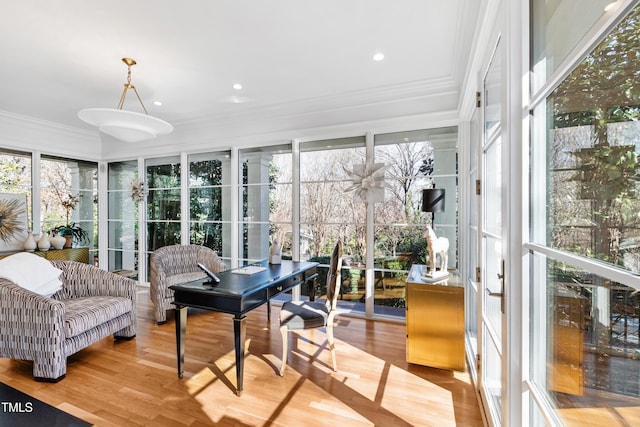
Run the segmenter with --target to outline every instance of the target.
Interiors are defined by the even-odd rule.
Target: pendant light
[[[159,135],[170,134],[173,130],[173,126],[167,122],[158,118],[149,115],[135,87],[131,82],[131,66],[136,65],[136,61],[130,58],[121,58],[128,68],[128,72],[127,81],[124,85],[124,90],[121,96],[117,109],[101,108],[94,108],[84,109],[78,112],[78,117],[85,122],[98,127],[99,131],[112,136],[122,141],[132,143],[155,138]],[[144,114],[122,109],[127,93],[129,89],[132,89],[141,105],[144,112]]]

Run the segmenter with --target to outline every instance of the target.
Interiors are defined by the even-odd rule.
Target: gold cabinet
[[[407,362],[434,367],[461,371],[465,371],[464,300],[464,288],[457,284],[452,284],[449,275],[438,279],[427,279],[422,276],[425,265],[413,265],[407,278],[406,317],[407,347]]]
[[[37,251],[31,252],[37,255],[49,260],[66,260],[87,263],[89,262],[89,247],[81,247],[79,248],[72,248],[56,250],[42,251]],[[9,253],[4,253],[0,254],[0,258],[3,258],[17,252],[11,252]]]
[[[584,395],[583,341],[588,303],[588,299],[562,284],[557,284],[553,299],[553,319],[551,332],[552,346],[552,360],[549,367],[549,388],[559,392],[576,395]]]

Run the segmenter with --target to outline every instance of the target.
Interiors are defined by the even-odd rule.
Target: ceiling
[[[116,108],[128,73],[121,57],[131,57],[139,63],[132,68],[132,80],[150,113],[179,127],[200,122],[239,121],[252,117],[290,117],[292,126],[321,126],[326,122],[336,123],[423,113],[440,109],[456,109],[482,2],[463,0],[194,0],[180,1],[136,0],[60,0],[54,1],[24,0],[3,3],[0,19],[0,95],[1,111],[81,129],[94,129],[77,118],[78,110],[94,107]],[[123,108],[142,112],[133,94],[129,94]],[[378,63],[371,58],[379,51],[386,57]],[[232,87],[236,82],[244,87],[239,91]]]

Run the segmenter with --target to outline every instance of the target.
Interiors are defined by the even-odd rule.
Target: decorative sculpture
[[[447,269],[448,261],[449,240],[445,237],[437,237],[431,226],[428,225],[423,235],[426,239],[428,252],[428,256],[427,269],[425,269],[424,276],[432,278],[446,276],[448,273]],[[440,260],[439,269],[436,269],[436,259],[439,254]]]
[[[275,238],[274,238],[270,248],[269,263],[272,264],[281,264],[281,249],[282,247],[279,239],[277,237]]]
[[[352,172],[344,168],[344,170],[351,179],[352,185],[344,190],[347,192],[354,192],[354,200],[358,202],[376,203],[384,201],[384,189],[390,187],[390,184],[385,181],[385,172],[390,166],[383,163],[374,163],[368,162],[364,164],[354,164]]]

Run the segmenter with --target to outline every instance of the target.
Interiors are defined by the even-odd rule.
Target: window
[[[292,160],[291,147],[286,145],[241,150],[239,154],[242,191],[240,200],[242,244],[240,256],[241,260],[248,263],[268,259],[270,242],[277,238],[282,244],[282,259],[292,259],[292,208],[293,204],[292,191]]]
[[[23,153],[4,150],[0,154],[0,193],[25,194],[27,198],[28,219],[32,219],[31,208],[31,155]],[[28,226],[30,230],[32,226],[30,222]],[[38,229],[33,231],[37,233]]]
[[[138,236],[138,212],[139,204],[131,198],[131,185],[137,178],[137,161],[111,162],[108,167],[108,254],[109,270],[138,270],[138,257],[139,253]]]
[[[531,378],[560,419],[568,423],[572,412],[593,414],[601,408],[639,406],[640,402],[640,361],[637,357],[640,347],[639,313],[640,231],[639,171],[640,137],[639,64],[636,58],[640,55],[640,7],[636,6],[538,105],[533,106],[531,204],[532,217],[531,254],[532,277],[530,298],[531,302]],[[534,32],[544,27],[545,21],[534,24]],[[617,413],[626,418],[622,407]]]
[[[342,281],[339,291],[339,305],[349,304],[356,310],[364,311],[365,291],[365,265],[367,245],[366,238],[366,211],[364,203],[354,198],[354,194],[345,191],[351,184],[351,179],[348,174],[356,165],[365,163],[365,137],[348,138],[300,143],[300,253],[302,259],[320,262],[321,272],[325,274],[329,266],[330,255],[338,239],[343,240],[343,258]],[[321,278],[318,282],[322,289],[319,293],[324,293],[324,282]]]
[[[97,262],[96,252],[97,248],[97,163],[87,162],[46,156],[42,156],[41,160],[40,183],[40,210],[42,231],[48,232],[59,226],[69,226],[74,229],[73,246],[88,246],[90,250],[90,260]]]
[[[456,266],[457,206],[456,200],[457,186],[457,132],[454,127],[379,135],[375,135],[375,162],[385,164],[388,168],[386,174],[387,187],[384,202],[375,204],[375,272],[374,287],[375,313],[404,317],[405,299],[405,279],[412,264],[425,264],[427,256],[426,240],[423,236],[426,224],[433,223],[438,236],[448,237],[450,244],[449,264]],[[436,214],[422,213],[422,190],[435,187],[445,189],[445,212]]]
[[[4,150],[0,153],[0,193],[15,195],[26,195],[26,213],[21,207],[16,210],[12,209],[15,205],[10,205],[8,210],[18,214],[20,218],[26,218],[26,224],[21,221],[15,222],[4,230],[11,231],[3,235],[3,250],[21,250],[29,233],[38,234],[38,230],[34,231],[31,220],[33,215],[31,208],[31,156],[23,153]]]
[[[178,157],[173,158],[149,159],[146,164],[146,182],[148,186],[147,207],[147,250],[152,251],[160,247],[181,243],[181,227],[180,222],[181,216],[180,161]]]
[[[219,256],[229,259],[231,258],[231,247],[230,243],[231,229],[231,219],[230,152],[189,155],[189,195],[190,217],[190,236],[189,240],[191,244],[204,245],[216,251]]]
[[[532,1],[532,12],[535,29],[532,36],[533,74],[532,82],[534,90],[539,90],[542,86],[565,61],[573,49],[594,25],[606,12],[605,8],[612,3],[612,0],[594,0],[586,2],[578,0]]]

